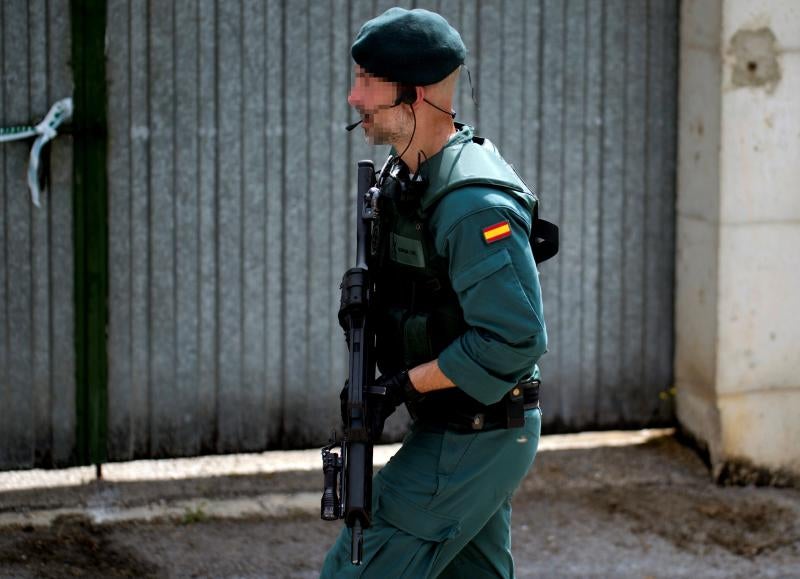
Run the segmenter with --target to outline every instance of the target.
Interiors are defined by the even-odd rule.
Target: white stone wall
[[[676,373],[679,420],[686,429],[708,444],[715,467],[744,458],[756,466],[800,472],[800,3],[790,0],[755,2],[744,0],[685,0],[682,6],[679,165],[676,282]]]

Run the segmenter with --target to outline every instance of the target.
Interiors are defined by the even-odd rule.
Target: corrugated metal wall
[[[70,136],[61,136],[50,145],[49,166],[49,189],[42,197],[40,210],[32,205],[26,182],[26,174],[31,141],[0,143],[0,335],[0,469],[38,465],[67,465],[75,459],[75,373],[72,223],[72,150]],[[27,124],[41,120],[53,102],[72,94],[72,76],[68,65],[70,54],[69,3],[65,0],[4,0],[0,6],[0,126]]]
[[[345,103],[350,78],[349,45],[360,24],[391,4],[387,2],[270,1],[145,3],[110,0],[108,39],[109,71],[111,280],[109,344],[109,441],[111,458],[241,450],[319,443],[336,420],[336,395],[344,375],[343,341],[335,320],[340,276],[351,260],[354,161],[384,157],[341,129],[353,116]],[[551,429],[643,424],[671,418],[671,406],[658,398],[671,382],[677,1],[550,2],[445,0],[414,3],[446,13],[464,36],[480,108],[471,103],[465,77],[459,99],[459,117],[496,142],[543,198],[543,214],[563,226],[560,258],[541,267],[551,351],[541,362],[547,384],[545,422]]]
[[[355,161],[385,156],[341,128],[354,118],[345,101],[350,79],[349,44],[362,22],[393,4],[385,1],[109,1],[107,34],[109,219],[108,438],[109,460],[319,444],[337,420],[337,394],[345,373],[343,339],[335,320],[340,276],[352,259]],[[562,224],[562,254],[541,268],[551,349],[541,363],[545,379],[545,427],[551,430],[650,424],[672,419],[669,396],[672,356],[673,226],[678,14],[676,0],[543,1],[443,0],[413,4],[444,12],[463,34],[480,108],[472,103],[465,77],[457,101],[459,117],[496,142],[541,196],[544,216]],[[40,211],[31,207],[24,179],[29,144],[0,144],[3,234],[0,238],[0,401],[6,418],[0,421],[0,468],[75,462],[76,407],[70,137],[62,136],[51,146],[51,188]],[[69,6],[66,0],[0,2],[0,124],[37,121],[54,100],[70,94]]]
[[[674,215],[677,99],[677,5],[676,1],[546,2],[538,11],[538,73],[532,85],[538,121],[532,121],[537,148],[523,166],[536,175],[537,189],[544,200],[544,214],[561,223],[563,244],[558,260],[542,267],[544,296],[551,352],[541,363],[548,381],[545,423],[553,427],[580,428],[625,425],[636,426],[667,419],[672,413],[671,397],[665,392],[671,387],[673,350]]]

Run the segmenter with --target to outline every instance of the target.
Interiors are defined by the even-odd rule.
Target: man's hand
[[[396,409],[401,404],[407,402],[416,402],[423,398],[422,394],[415,389],[409,377],[408,372],[404,370],[397,374],[389,376],[381,376],[367,394],[370,416],[370,424],[373,441],[377,441],[383,432],[385,421]]]
[[[367,393],[367,402],[369,414],[370,430],[373,441],[377,441],[382,434],[386,419],[395,411],[397,407],[406,402],[416,402],[424,398],[424,394],[420,393],[414,386],[409,377],[408,371],[404,371],[390,376],[381,376]],[[340,393],[340,401],[342,421],[345,425],[347,420],[348,390],[349,386],[347,382]]]

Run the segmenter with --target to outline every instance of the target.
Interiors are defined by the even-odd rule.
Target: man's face
[[[348,102],[362,116],[362,125],[366,138],[373,144],[379,145],[395,143],[408,138],[410,115],[407,106],[393,106],[398,96],[400,88],[398,84],[372,75],[359,66],[354,65],[355,79],[348,98]]]

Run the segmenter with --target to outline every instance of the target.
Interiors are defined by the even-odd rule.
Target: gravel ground
[[[515,560],[519,577],[800,577],[800,489],[714,486],[706,467],[693,451],[681,445],[671,436],[599,435],[600,445],[587,449],[586,438],[545,437],[532,472],[515,495],[513,526]],[[190,470],[189,475],[174,481],[167,476],[139,482],[132,476],[43,489],[20,485],[4,489],[0,480],[0,578],[98,577],[316,577],[327,548],[339,530],[339,524],[319,521],[317,497],[322,476],[317,471],[291,470],[291,465],[272,470],[246,468],[238,474],[212,477],[208,472]],[[145,516],[125,518],[98,514],[140,512],[144,505],[155,520],[145,521]],[[584,443],[562,444],[562,440],[583,440]],[[50,513],[50,519],[35,516]]]

